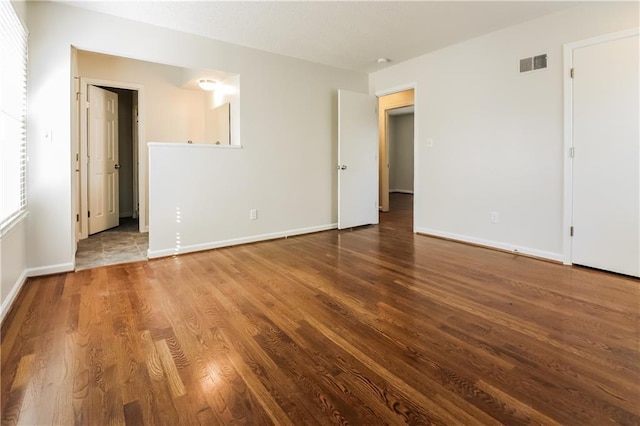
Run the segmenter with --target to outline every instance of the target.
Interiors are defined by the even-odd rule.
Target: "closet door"
[[[639,166],[640,162],[639,135],[640,124],[639,73],[639,37],[637,35],[573,49],[573,145],[574,149],[573,170],[573,218],[572,263],[640,277],[640,183]]]

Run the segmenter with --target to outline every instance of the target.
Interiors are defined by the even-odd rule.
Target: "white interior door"
[[[574,77],[573,82],[573,146],[575,150],[573,162],[573,216],[572,263],[635,276],[640,276],[640,177],[639,173],[640,153],[639,131],[640,127],[639,70],[639,40],[638,35],[574,49],[573,54]]]
[[[88,99],[89,103],[88,114],[88,196],[89,213],[88,226],[89,235],[111,228],[119,225],[118,166],[118,136],[117,132],[118,102],[117,94],[89,84]]]
[[[377,101],[374,96],[341,90],[338,93],[338,201],[338,225],[339,229],[378,223],[378,154]]]

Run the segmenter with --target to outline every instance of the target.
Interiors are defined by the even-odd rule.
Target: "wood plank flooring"
[[[1,329],[1,424],[50,425],[82,425],[349,424],[439,424],[456,425],[493,424],[640,425],[640,281],[594,270],[555,264],[412,234],[409,197],[403,196],[404,206],[382,216],[381,225],[346,231],[334,231],[150,261],[98,268],[28,280]]]

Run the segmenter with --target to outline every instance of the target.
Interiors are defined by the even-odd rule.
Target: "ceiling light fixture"
[[[216,88],[216,84],[217,84],[214,80],[208,79],[200,79],[198,82],[199,87],[203,90],[208,91],[212,91]]]
[[[383,57],[381,57],[377,59],[377,63],[382,64],[390,62],[390,59]]]

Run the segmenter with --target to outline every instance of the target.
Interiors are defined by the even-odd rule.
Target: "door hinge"
[[[573,147],[570,148],[570,153],[569,153],[571,158],[574,158],[575,156],[575,148]]]
[[[79,222],[79,214],[76,214],[76,222]]]
[[[570,235],[571,237],[574,236],[574,228],[572,225],[570,228]]]
[[[88,211],[88,216],[90,219],[90,211]]]
[[[572,78],[573,80],[574,76],[574,68],[571,68],[570,71],[570,78]]]

